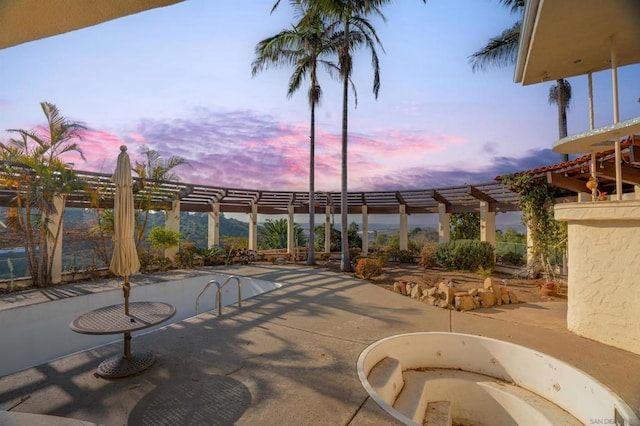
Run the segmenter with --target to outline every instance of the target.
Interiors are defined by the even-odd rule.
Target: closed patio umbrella
[[[133,195],[133,179],[131,173],[131,166],[126,146],[122,145],[118,156],[116,169],[112,178],[115,184],[114,213],[113,253],[109,270],[116,275],[124,277],[123,291],[125,302],[125,315],[129,315],[129,297],[130,289],[129,276],[139,271],[140,265],[134,238],[135,222]]]

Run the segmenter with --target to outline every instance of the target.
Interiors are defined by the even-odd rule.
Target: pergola
[[[174,181],[161,181],[143,180],[134,176],[134,191],[137,197],[143,197],[150,201],[152,209],[159,210],[172,209],[175,202],[179,202],[180,210],[186,212],[212,212],[212,206],[217,204],[220,213],[256,213],[270,215],[287,214],[293,209],[294,214],[309,214],[309,191],[279,191],[256,189],[245,189],[204,185]],[[362,214],[365,205],[368,214],[398,214],[402,205],[406,214],[438,213],[444,206],[446,213],[480,212],[481,202],[486,203],[489,212],[519,211],[517,195],[499,181],[478,184],[422,189],[375,191],[357,191],[348,193],[348,214]],[[66,206],[76,208],[90,208],[95,207],[92,194],[99,194],[100,207],[109,208],[113,206],[113,196],[115,189],[110,174],[78,171],[77,176],[86,183],[83,188],[67,196]],[[340,213],[340,192],[317,191],[316,194],[315,213],[322,214],[329,208],[332,213]],[[0,188],[0,206],[11,207],[16,192],[9,188]]]

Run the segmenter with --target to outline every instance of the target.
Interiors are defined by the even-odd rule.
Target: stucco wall
[[[557,205],[555,211],[556,219],[568,222],[568,242],[569,264],[568,289],[568,311],[567,322],[569,330],[579,335],[635,353],[640,354],[640,201],[618,201],[614,202],[578,203]]]

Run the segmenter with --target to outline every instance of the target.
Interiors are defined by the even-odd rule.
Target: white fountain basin
[[[362,384],[373,400],[396,419],[406,424],[449,424],[453,422],[478,425],[511,425],[606,424],[629,426],[640,426],[640,420],[629,406],[604,385],[585,373],[557,359],[522,346],[486,337],[453,333],[426,332],[396,335],[378,341],[366,348],[358,358],[357,371]]]

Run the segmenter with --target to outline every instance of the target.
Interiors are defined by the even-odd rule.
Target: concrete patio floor
[[[250,265],[216,268],[216,272],[255,277],[287,284],[281,288],[245,301],[242,308],[226,307],[221,317],[206,313],[155,332],[134,338],[133,349],[153,351],[157,358],[155,366],[139,375],[117,380],[106,380],[93,375],[100,361],[121,351],[121,342],[77,354],[0,378],[0,410],[65,417],[57,424],[74,424],[71,419],[106,425],[256,425],[310,424],[327,425],[398,424],[370,399],[358,380],[356,366],[358,356],[371,343],[394,334],[422,331],[448,331],[486,336],[526,346],[562,360],[586,372],[609,387],[640,415],[640,356],[573,335],[566,330],[566,304],[559,302],[514,305],[465,313],[442,310],[390,292],[371,284],[318,268]],[[51,419],[14,417],[0,412],[0,424],[54,424]],[[4,341],[2,351],[20,351]]]

